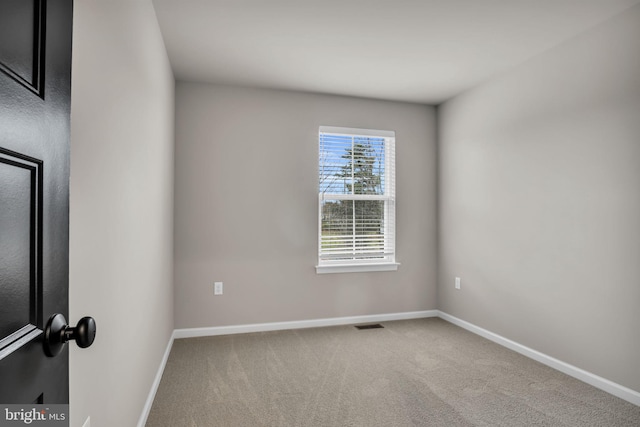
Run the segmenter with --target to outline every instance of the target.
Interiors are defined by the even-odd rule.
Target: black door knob
[[[93,343],[96,333],[96,325],[95,320],[91,317],[84,317],[77,323],[76,327],[72,327],[68,326],[64,315],[58,313],[51,316],[47,323],[44,334],[44,351],[47,356],[53,357],[60,353],[66,343],[71,340],[75,340],[77,345],[82,348],[88,347]]]

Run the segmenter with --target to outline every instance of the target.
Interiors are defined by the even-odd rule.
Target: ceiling
[[[153,0],[160,26],[176,80],[261,87],[433,104],[438,104],[583,32],[637,4],[639,0],[265,0]]]

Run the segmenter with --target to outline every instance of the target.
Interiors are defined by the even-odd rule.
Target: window
[[[319,255],[317,273],[365,271],[396,270],[398,265],[395,260],[395,132],[389,131],[329,127],[321,126],[319,132]]]

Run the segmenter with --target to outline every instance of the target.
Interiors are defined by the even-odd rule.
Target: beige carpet
[[[146,426],[217,426],[364,426],[640,426],[640,408],[466,331],[441,319],[431,318],[405,321],[382,322],[383,329],[358,330],[352,326],[343,326],[175,340],[149,419]]]

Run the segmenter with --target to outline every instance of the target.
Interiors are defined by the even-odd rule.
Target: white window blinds
[[[387,131],[328,127],[322,126],[319,133],[319,265],[368,264],[395,263],[395,132]]]

